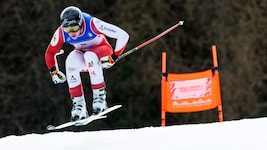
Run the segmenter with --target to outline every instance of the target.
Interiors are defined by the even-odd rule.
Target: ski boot
[[[72,98],[73,104],[73,106],[71,112],[71,121],[75,121],[87,118],[88,117],[88,113],[86,108],[86,104],[84,96],[79,96],[81,97],[76,97]]]
[[[93,105],[92,103],[93,109],[93,115],[95,115],[107,109],[106,97],[106,93],[104,88],[101,89],[93,90]]]

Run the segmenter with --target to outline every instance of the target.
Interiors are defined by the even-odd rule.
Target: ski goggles
[[[74,25],[76,26],[71,26],[63,27],[63,30],[68,33],[73,32],[77,32],[80,28],[80,26],[78,25]]]

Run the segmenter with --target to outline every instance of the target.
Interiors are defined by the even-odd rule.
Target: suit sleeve
[[[116,39],[116,46],[115,44],[114,52],[116,56],[120,56],[122,53],[124,49],[125,49],[129,39],[129,34],[127,32],[120,28],[116,26],[105,22],[97,18],[93,18],[91,22],[91,26],[93,31],[96,33],[100,34],[104,34],[105,36]]]
[[[46,65],[49,70],[53,67],[55,67],[57,62],[56,62],[55,58],[56,54],[61,48],[64,42],[63,39],[62,30],[60,26],[55,32],[46,50],[45,55],[45,59]]]

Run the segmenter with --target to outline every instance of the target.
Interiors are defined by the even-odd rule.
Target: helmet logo
[[[70,20],[64,19],[62,23],[65,27],[66,26],[77,25],[77,21],[75,20]]]

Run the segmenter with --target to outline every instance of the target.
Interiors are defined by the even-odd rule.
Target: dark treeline
[[[107,100],[110,105],[121,103],[124,107],[113,113],[105,120],[97,121],[85,127],[66,129],[76,131],[118,128],[134,128],[160,125],[160,91],[161,51],[167,51],[168,71],[177,73],[197,71],[208,68],[212,65],[211,56],[211,45],[216,43],[217,47],[224,115],[224,120],[229,120],[267,116],[267,78],[266,74],[267,62],[267,30],[267,1],[257,0],[238,0],[234,1],[230,0],[219,1],[209,0],[152,0],[133,1],[113,0],[98,1],[78,0],[73,1],[59,0],[55,1],[49,0],[11,0],[0,2],[0,13],[1,17],[0,30],[0,137],[8,135],[19,135],[29,133],[45,133],[47,125],[51,123],[56,124],[69,120],[72,105],[69,96],[67,84],[55,85],[52,82],[44,61],[44,53],[54,31],[59,26],[59,14],[66,6],[75,5],[87,12],[101,19],[119,26],[126,30],[130,35],[130,40],[127,46],[126,51],[157,35],[181,20],[185,21],[184,26],[179,27],[165,36],[120,61],[113,68],[104,71],[108,95]],[[167,115],[167,125],[212,122],[217,121],[216,109],[207,112]],[[86,73],[82,73],[88,106],[90,111],[91,103],[91,95],[89,79]],[[65,72],[64,60],[73,47],[64,44],[65,54],[58,57],[59,65],[62,71]]]

